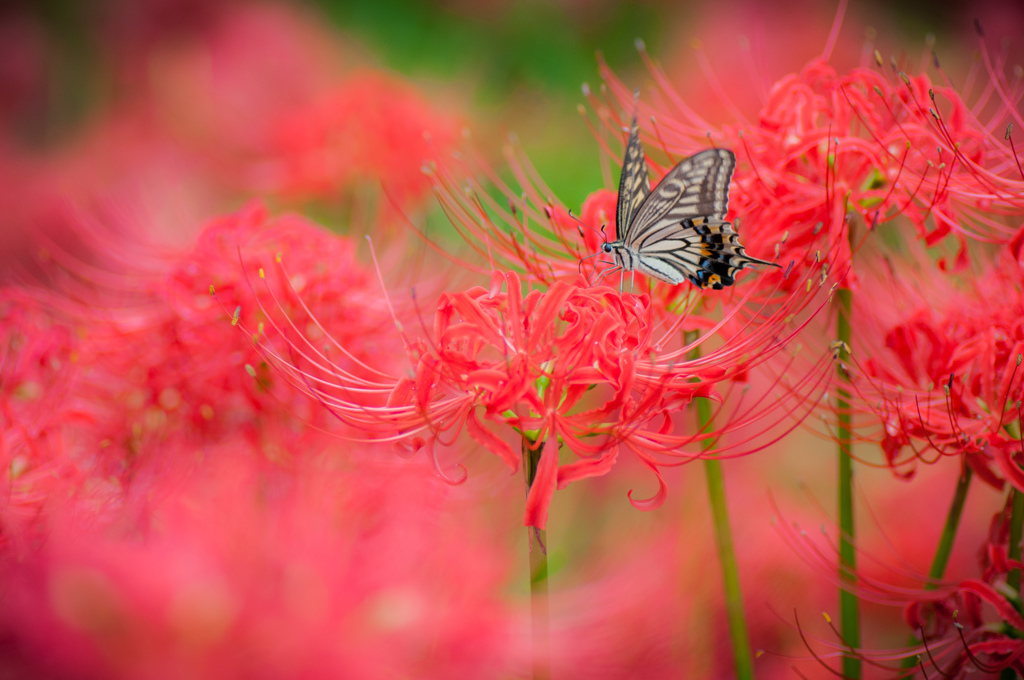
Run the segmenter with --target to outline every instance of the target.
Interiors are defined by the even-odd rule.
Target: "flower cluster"
[[[866,320],[858,336],[859,355],[854,357],[855,379],[861,409],[882,427],[877,438],[890,465],[904,474],[912,474],[915,461],[932,462],[940,456],[963,456],[966,462],[987,481],[1001,488],[1004,479],[1023,489],[1019,463],[1011,462],[1021,453],[1019,404],[1022,397],[1024,342],[1020,326],[1023,280],[1010,252],[985,265],[978,278],[962,288],[944,274],[921,267],[914,283],[884,273],[865,281],[865,304],[854,311]],[[873,310],[869,301],[888,294],[900,302],[891,309]],[[873,439],[868,431],[863,432],[865,439]]]
[[[935,84],[926,73],[908,75],[894,59],[890,70],[875,50],[876,68],[862,67],[840,74],[824,60],[813,61],[800,71],[774,82],[758,115],[750,119],[724,101],[734,120],[716,127],[686,107],[659,66],[641,50],[658,90],[655,94],[664,106],[642,106],[640,118],[653,142],[659,143],[669,157],[688,155],[710,143],[735,149],[741,166],[736,179],[738,195],[733,208],[758,228],[743,236],[754,252],[764,252],[785,233],[790,243],[803,244],[824,227],[833,243],[847,240],[845,232],[851,214],[859,215],[859,223],[871,227],[900,218],[906,219],[929,246],[951,235],[961,244],[954,266],[961,270],[967,263],[966,238],[1008,242],[1015,230],[1012,218],[1024,214],[1024,176],[1015,162],[1009,127],[1003,137],[1005,122],[1019,119],[1006,75],[993,67],[987,49],[982,51],[991,82],[976,106],[969,105],[941,71],[945,84]],[[601,72],[611,99],[624,106],[632,100],[632,91],[604,64]],[[623,121],[612,114],[614,106],[587,90],[591,104],[607,127],[619,130]],[[838,257],[838,263],[849,262],[849,252]]]
[[[283,5],[161,1],[121,7],[95,20],[105,89],[84,115],[43,140],[0,142],[0,474],[0,667],[17,677],[520,677],[531,664],[536,675],[741,676],[745,646],[767,650],[758,675],[790,674],[788,655],[805,646],[813,657],[859,659],[896,673],[891,661],[922,655],[918,667],[946,677],[1024,668],[1020,540],[1024,518],[1024,175],[1012,132],[1020,127],[1021,74],[984,42],[963,86],[927,50],[919,68],[841,39],[838,16],[823,52],[787,76],[753,85],[735,102],[698,45],[702,86],[671,75],[639,45],[648,76],[637,91],[600,59],[598,87],[583,86],[582,124],[594,134],[600,178],[559,197],[512,137],[497,169],[486,134],[470,143],[458,108],[381,68],[309,12]],[[603,246],[622,233],[614,184],[635,114],[652,186],[682,159],[712,145],[737,154],[726,215],[750,255],[778,266],[744,268],[724,291],[665,284],[602,260]],[[853,534],[853,510],[842,500],[836,546],[780,521],[783,553],[766,517],[833,472],[795,430],[840,444],[840,463],[864,462],[861,494],[881,505],[881,539],[912,554],[895,569],[874,555],[876,535]],[[15,140],[45,106],[46,40],[0,22],[0,131]],[[835,588],[904,612],[903,618],[864,608],[879,640],[914,633],[921,641],[880,652],[839,637],[823,640],[780,623],[773,609],[825,602]],[[958,487],[929,577],[924,576],[939,480]],[[530,541],[530,615],[511,548],[523,540],[520,512]],[[712,561],[721,560],[725,595],[705,584]],[[958,545],[983,545],[979,562],[952,543],[963,515]],[[845,69],[832,54],[859,52],[861,65]],[[795,559],[815,567],[813,584],[791,569]],[[963,511],[972,477],[986,482]],[[697,460],[707,477],[677,470]],[[839,498],[857,496],[847,474]]]
[[[891,562],[874,555],[866,555],[868,566],[858,570],[856,591],[859,597],[879,605],[902,608],[904,624],[916,638],[916,646],[895,650],[861,649],[855,651],[865,662],[896,674],[899,670],[889,665],[894,659],[922,669],[926,677],[933,672],[947,678],[960,678],[971,672],[996,673],[1005,668],[1021,671],[1021,658],[1024,654],[1020,633],[1024,620],[1020,613],[1019,585],[1011,585],[1024,565],[1020,559],[1009,557],[1012,509],[1008,504],[993,516],[988,531],[970,535],[982,543],[975,565],[962,578],[941,580],[927,577],[907,565],[908,555],[896,555],[898,562]],[[822,547],[795,523],[778,522],[779,535],[825,578],[838,582],[834,572],[835,546]],[[835,656],[844,647],[843,643],[809,635],[801,629],[801,635],[810,652],[819,659]],[[899,533],[889,538],[906,538],[910,543],[915,526],[909,525],[889,527]]]
[[[297,387],[308,392],[347,425],[382,438],[424,446],[444,477],[436,458],[436,442],[453,439],[464,426],[476,440],[516,470],[519,459],[513,448],[480,421],[509,424],[531,446],[544,443],[537,480],[530,488],[525,523],[544,528],[552,492],[574,481],[609,472],[622,446],[632,452],[657,475],[659,489],[651,499],[630,501],[639,508],[654,509],[664,500],[666,488],[658,467],[682,464],[706,455],[727,454],[729,445],[701,451],[700,442],[755,423],[764,432],[793,417],[790,428],[814,402],[802,396],[821,387],[831,365],[827,354],[811,372],[781,388],[794,396],[778,414],[779,403],[735,404],[735,410],[718,424],[681,435],[673,418],[697,396],[722,400],[717,388],[747,381],[749,372],[779,352],[800,331],[784,325],[800,307],[783,304],[754,329],[734,320],[735,313],[717,322],[681,311],[667,329],[655,322],[649,295],[623,295],[607,287],[590,287],[581,279],[572,283],[557,281],[546,289],[531,289],[517,273],[493,273],[490,288],[476,287],[439,296],[432,331],[419,338],[402,331],[413,376],[389,379],[382,375],[371,383],[358,380],[334,366],[317,365],[305,370],[276,348],[273,336],[260,346],[266,357]],[[579,459],[560,465],[558,449],[564,444]],[[734,445],[733,456],[759,447],[748,439]],[[681,329],[705,330],[705,334],[689,340]],[[722,345],[701,353],[711,337]],[[368,405],[359,395],[376,395],[377,403]],[[409,327],[396,317],[398,328]]]

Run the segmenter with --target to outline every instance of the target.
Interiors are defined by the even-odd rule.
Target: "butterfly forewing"
[[[729,185],[735,165],[735,155],[726,149],[707,149],[683,161],[670,171],[641,205],[634,218],[634,222],[627,231],[628,237],[623,239],[626,246],[636,249],[641,247],[664,228],[679,224],[686,219],[700,216],[724,218],[728,208]]]
[[[636,114],[634,114],[632,121],[620,178],[617,206],[616,224],[617,240],[626,241],[631,237],[631,229],[638,211],[651,192],[649,174],[640,138]]]

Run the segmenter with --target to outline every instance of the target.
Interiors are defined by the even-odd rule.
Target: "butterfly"
[[[670,170],[653,191],[634,112],[620,178],[616,212],[617,240],[602,243],[600,254],[612,254],[616,266],[605,272],[622,271],[639,272],[671,284],[678,284],[686,280],[703,289],[720,289],[733,284],[736,271],[752,265],[780,266],[747,255],[732,224],[724,219],[727,212],[729,187],[736,162],[734,153],[725,149],[707,149],[683,160]]]

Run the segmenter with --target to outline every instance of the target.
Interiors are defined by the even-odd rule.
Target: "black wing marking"
[[[639,250],[641,243],[650,242],[649,237],[673,226],[678,225],[687,218],[702,217],[724,219],[727,212],[729,187],[735,165],[735,155],[727,149],[708,149],[682,161],[673,168],[642,203],[628,232],[629,238],[624,239],[625,245]]]
[[[736,273],[743,268],[753,265],[780,266],[774,263],[747,256],[738,239],[738,235],[730,223],[717,218],[698,217],[684,219],[681,223],[671,223],[649,234],[637,249],[638,269],[644,273],[669,283],[677,284],[687,279],[700,288],[721,289],[734,283]]]
[[[637,212],[651,192],[649,172],[639,134],[636,111],[634,112],[622,167],[618,193],[616,223],[616,240],[627,242],[630,237]]]

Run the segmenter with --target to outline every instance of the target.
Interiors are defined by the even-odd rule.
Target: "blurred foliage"
[[[497,149],[504,140],[502,132],[517,132],[528,154],[552,188],[569,205],[577,206],[600,183],[597,148],[576,111],[582,83],[596,81],[598,51],[621,72],[639,66],[634,44],[640,36],[654,49],[658,46],[667,13],[679,13],[655,2],[550,3],[533,0],[482,3],[424,2],[417,0],[304,0],[300,3],[323,14],[338,30],[339,37],[350,36],[363,43],[377,63],[414,80],[450,83],[462,88],[475,123],[486,127],[487,139],[479,135],[476,142]],[[46,115],[28,122],[24,141],[35,144],[58,142],[105,97],[105,63],[98,58],[102,19],[119,10],[117,1],[28,0],[13,4],[39,18],[58,53],[51,70],[53,85]],[[170,31],[188,32],[188,20],[174,12]],[[186,1],[198,19],[209,7]]]
[[[576,113],[581,83],[597,81],[597,52],[627,81],[641,82],[634,40],[642,37],[653,54],[663,53],[671,27],[692,26],[702,4],[648,0],[644,2],[563,0],[559,2],[532,0],[290,0],[322,14],[337,30],[339,39],[363,43],[376,63],[428,86],[432,82],[459,89],[475,127],[479,127],[476,143],[494,156],[509,132],[516,132],[526,152],[558,197],[576,209],[587,195],[602,184],[596,144]],[[59,55],[51,65],[53,83],[46,111],[23,126],[26,142],[43,144],[61,140],[105,95],[105,64],[99,56],[103,20],[131,6],[118,0],[11,0],[6,7],[30,12],[42,21]],[[864,16],[893,15],[914,34],[941,30],[956,20],[952,3],[938,5],[935,12],[923,12],[921,2],[896,5],[867,2],[860,5]],[[184,33],[219,3],[199,0],[179,0],[154,11],[168,15],[160,30]]]
[[[364,36],[385,64],[407,74],[423,74],[453,78],[474,70],[480,74],[479,103],[502,104],[511,92],[524,85],[546,91],[578,91],[579,84],[595,75],[595,53],[601,49],[612,63],[635,60],[634,39],[641,35],[656,46],[660,31],[659,13],[654,5],[639,3],[594,3],[592,12],[582,4],[571,14],[567,6],[534,0],[505,3],[481,3],[473,15],[442,4],[413,0],[313,0],[340,28]]]
[[[471,79],[474,84],[470,99],[477,111],[517,133],[530,158],[558,196],[575,208],[600,184],[597,147],[576,113],[582,83],[596,80],[596,56],[599,50],[612,65],[637,66],[635,39],[642,36],[652,48],[659,44],[664,9],[654,4],[610,2],[571,5],[536,1],[480,3],[472,9],[416,0],[312,0],[341,29],[362,37],[384,65],[409,76],[444,79]]]

